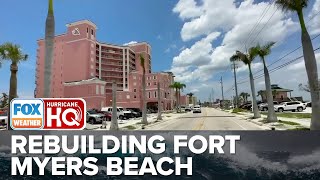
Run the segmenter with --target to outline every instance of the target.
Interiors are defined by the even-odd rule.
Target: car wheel
[[[269,108],[265,107],[264,106],[263,111],[268,111],[268,109]]]
[[[297,108],[298,112],[302,112],[303,110],[303,108],[301,107],[299,107]]]
[[[123,120],[124,118],[121,114],[119,117],[120,120]]]
[[[279,112],[283,112],[284,111],[283,108],[279,108],[278,111]]]
[[[90,124],[95,124],[96,120],[94,118],[90,118],[89,121]]]

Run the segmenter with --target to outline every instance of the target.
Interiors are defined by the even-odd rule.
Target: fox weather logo
[[[10,110],[11,114],[10,118],[10,124],[12,129],[19,130],[33,130],[42,129],[44,125],[44,104],[43,100],[39,99],[14,99],[11,103]]]

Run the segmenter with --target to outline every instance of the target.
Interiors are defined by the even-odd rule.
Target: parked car
[[[128,108],[126,109],[132,112],[130,113],[132,113],[134,117],[142,117],[142,111],[138,108]]]
[[[91,110],[96,112],[97,113],[104,114],[107,121],[111,121],[112,115],[110,112],[106,112],[95,109],[91,109]]]
[[[198,105],[197,105],[193,107],[193,113],[201,113],[201,107]]]
[[[106,118],[104,114],[99,113],[94,110],[89,110],[86,112],[86,116],[87,122],[89,122],[91,124],[102,123],[102,121]]]
[[[186,107],[185,110],[185,112],[191,112],[193,110],[189,107]]]
[[[268,103],[262,103],[261,104],[260,103],[258,107],[260,111],[268,111]],[[276,101],[273,101],[274,106],[275,105],[279,105],[280,103]]]
[[[0,115],[0,125],[7,125],[8,123],[8,116],[7,112],[2,112]]]
[[[293,101],[291,102],[284,102],[278,105],[276,105],[274,106],[274,110],[278,112],[289,111],[295,111],[302,112],[305,108],[306,110],[306,104],[303,103],[298,101]]]
[[[117,115],[118,119],[124,120],[122,119],[128,119],[132,117],[132,115],[131,111],[124,111],[124,108],[120,107],[117,107]],[[108,112],[112,114],[112,107],[104,107],[100,109],[102,110],[100,111],[104,112]]]

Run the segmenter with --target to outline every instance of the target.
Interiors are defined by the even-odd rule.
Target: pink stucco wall
[[[126,46],[120,46],[101,43],[96,40],[96,25],[89,21],[85,20],[83,21],[75,22],[67,25],[67,33],[55,37],[55,43],[52,72],[52,86],[51,91],[52,97],[80,97],[86,99],[88,108],[99,108],[103,106],[111,105],[112,94],[111,93],[111,82],[117,81],[118,85],[117,100],[117,106],[142,108],[142,67],[140,63],[140,55],[145,56],[146,80],[146,99],[148,103],[155,103],[158,101],[157,96],[157,83],[160,82],[161,87],[161,100],[165,109],[172,109],[175,102],[174,90],[168,87],[173,83],[174,79],[173,74],[163,73],[152,73],[151,64],[151,46],[147,43],[143,42]],[[35,97],[43,97],[44,79],[44,64],[45,44],[43,39],[38,40],[36,76],[36,84]],[[106,83],[103,94],[94,94],[93,90],[96,83],[80,83],[81,85],[72,82],[79,82],[97,77]],[[117,66],[113,64],[129,57],[129,68],[125,68],[126,61],[123,66]],[[129,74],[128,77],[122,77],[121,75]],[[126,81],[128,81],[128,88],[125,87]],[[114,52],[109,52],[109,49],[116,51]]]

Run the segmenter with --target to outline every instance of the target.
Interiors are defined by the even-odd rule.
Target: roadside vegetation
[[[288,118],[303,119],[307,119],[311,118],[312,114],[308,113],[277,113],[277,116],[280,117]],[[268,113],[264,112],[260,114],[267,115],[267,114]]]

